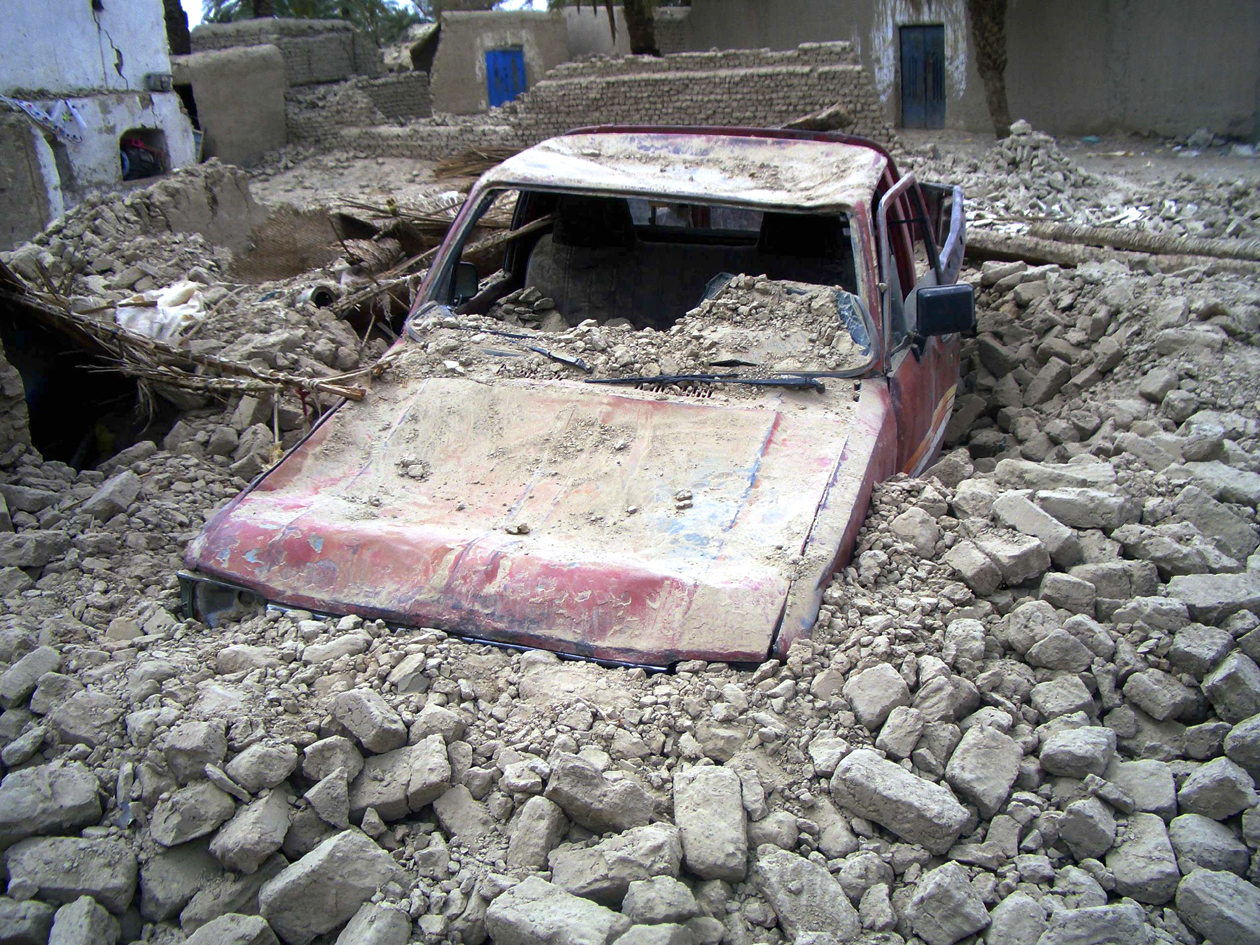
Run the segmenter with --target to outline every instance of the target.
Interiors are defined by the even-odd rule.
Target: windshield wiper
[[[581,358],[551,351],[541,346],[532,344],[533,336],[525,334],[481,327],[455,324],[457,325],[440,325],[435,327],[475,333],[481,333],[505,338],[523,343],[519,347],[570,367],[574,367],[588,374],[594,369]],[[406,324],[407,335],[414,341],[421,341],[418,331],[409,319]]]
[[[528,342],[532,341],[532,336],[520,333],[470,326],[461,326],[455,326],[460,330],[483,333],[487,334],[525,342],[521,347],[550,359],[559,363],[579,369],[588,374],[592,372],[593,368],[580,358],[551,351],[542,347]]]
[[[618,378],[587,378],[586,384],[599,384],[628,385],[647,383],[669,384],[678,383],[691,383],[737,384],[753,386],[776,387],[799,390],[812,390],[822,393],[827,389],[817,378],[800,375],[766,378],[747,378],[732,374],[680,374],[676,375],[641,376]]]

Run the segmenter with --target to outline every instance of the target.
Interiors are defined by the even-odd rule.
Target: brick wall
[[[312,144],[335,145],[343,129],[389,124],[401,124],[432,115],[428,76],[425,72],[404,71],[377,78],[354,78],[338,84],[289,89],[286,95],[286,124],[290,141]]]
[[[893,137],[869,78],[848,43],[804,44],[792,51],[732,50],[653,57],[594,58],[562,64],[513,104],[515,126],[529,144],[582,125],[604,123],[697,124],[775,126],[840,101],[854,120],[848,131],[886,141]]]
[[[284,58],[287,82],[291,87],[340,81],[352,76],[376,76],[383,72],[383,57],[371,40],[342,20],[263,19],[247,20],[224,24],[200,24],[191,33],[192,50],[197,52],[235,47],[272,44],[279,48]]]
[[[403,126],[369,127],[379,111],[363,89],[373,82],[359,79],[331,90],[289,90],[289,137],[329,147],[352,147],[359,153],[415,157],[433,161],[471,147],[526,146],[578,126],[603,123],[692,124],[775,126],[840,101],[854,119],[846,130],[888,143],[893,137],[868,76],[847,43],[806,44],[793,51],[738,50],[653,57],[594,58],[561,64],[514,103],[479,117],[444,116]]]

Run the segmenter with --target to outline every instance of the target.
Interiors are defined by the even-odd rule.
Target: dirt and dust
[[[442,190],[449,189],[450,181],[440,181],[434,177],[433,168],[437,162],[418,157],[372,157],[341,153],[304,153],[300,150],[296,154],[269,164],[251,173],[251,189],[258,201],[266,205],[291,204],[301,208],[327,208],[332,197],[384,202],[390,198],[404,205],[421,201]]]
[[[26,942],[56,940],[85,915],[102,941],[153,942],[216,941],[242,927],[261,940],[413,943],[554,942],[561,935],[698,945],[780,945],[811,935],[864,944],[1102,941],[1170,945],[1251,940],[1260,924],[1260,736],[1260,520],[1260,296],[1253,279],[1192,265],[1165,274],[1115,261],[1072,268],[991,262],[963,274],[978,290],[979,336],[968,341],[947,454],[923,479],[895,478],[876,489],[853,562],[829,583],[813,637],[753,671],[693,661],[665,674],[581,664],[461,642],[440,631],[274,610],[211,629],[181,615],[175,573],[190,537],[246,483],[232,468],[258,444],[270,448],[270,409],[253,398],[189,411],[161,442],[143,443],[93,470],[48,461],[23,444],[0,444],[0,762],[0,834],[8,869],[0,919]],[[1038,141],[1039,165],[1005,170],[981,154],[939,143],[929,179],[975,181],[978,219],[1061,212],[1073,220],[1115,223],[1220,237],[1253,233],[1255,162],[1153,155],[1139,172],[1112,177],[1108,164],[1130,161]],[[463,317],[417,324],[424,344],[402,345],[423,371],[476,374],[528,363],[541,375],[581,379],[585,372],[535,354],[468,358],[467,345],[517,349],[501,327],[616,376],[711,366],[752,331],[797,297],[745,276],[696,312],[700,333],[559,324]],[[260,336],[283,323],[297,346],[259,345],[299,364],[311,334],[339,332],[264,285],[237,294]],[[100,239],[109,202],[17,254],[70,273],[65,246]],[[183,278],[200,266],[213,290],[229,264],[209,242],[148,279]],[[827,364],[833,350],[802,307],[812,363]],[[226,346],[239,342],[237,323],[209,321],[199,337]],[[120,279],[140,244],[115,251],[109,279]],[[1056,153],[1100,181],[1082,186]],[[1139,151],[1135,142],[1106,140],[1091,148]],[[781,370],[784,355],[773,350],[752,359]],[[388,475],[425,476],[416,461]],[[616,449],[616,430],[594,448]]]
[[[592,318],[572,327],[536,289],[518,290],[492,306],[488,316],[457,315],[440,304],[421,309],[408,321],[407,336],[413,344],[391,354],[392,369],[403,376],[542,377],[638,378],[666,386],[682,375],[725,375],[731,379],[760,380],[815,374],[854,375],[868,368],[871,360],[868,323],[861,302],[842,290],[739,274],[709,288],[712,295],[666,330],[638,329],[622,318],[601,325]],[[756,397],[756,387],[731,383],[732,392],[742,387],[743,396]]]
[[[1016,122],[1012,137],[995,142],[992,136],[957,132],[931,133],[904,132],[905,162],[921,179],[962,184],[969,204],[969,226],[991,226],[1019,231],[1021,224],[1037,220],[1126,227],[1171,235],[1251,238],[1260,233],[1260,206],[1255,185],[1260,181],[1260,159],[1235,153],[1228,145],[1208,152],[1174,147],[1164,140],[1116,136],[1087,144],[1080,140],[1056,139],[1033,130],[1026,122]]]

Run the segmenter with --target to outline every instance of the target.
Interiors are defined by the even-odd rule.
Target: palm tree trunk
[[[1005,25],[1008,0],[967,0],[967,8],[977,68],[984,85],[987,103],[997,137],[1002,138],[1009,136],[1011,121],[1005,82],[1005,71],[1007,63]]]
[[[653,3],[649,0],[623,0],[623,6],[631,52],[636,55],[660,56],[654,33]]]
[[[180,0],[163,0],[165,24],[170,54],[175,55],[185,55],[191,52],[190,36],[187,17],[181,5]]]

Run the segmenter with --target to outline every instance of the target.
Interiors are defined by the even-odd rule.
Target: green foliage
[[[338,0],[339,16],[353,23],[360,31],[368,34],[378,46],[386,45],[395,41],[403,35],[408,27],[422,21],[420,14],[411,6],[384,0]]]
[[[203,18],[204,22],[223,23],[239,19],[247,18],[252,14],[252,10],[245,7],[241,0],[203,0]]]
[[[271,6],[276,17],[307,19],[344,19],[372,38],[377,45],[386,45],[398,39],[409,26],[423,21],[428,2],[418,3],[414,6],[395,0],[272,0]],[[226,22],[250,18],[255,15],[255,4],[259,0],[203,0],[203,19],[208,22]]]

